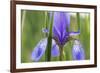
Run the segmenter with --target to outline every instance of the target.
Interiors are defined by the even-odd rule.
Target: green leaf
[[[42,26],[44,23],[45,14],[44,11],[30,10],[21,10],[21,21],[22,19],[21,24],[21,28],[22,28],[24,28],[20,30],[22,30],[21,33],[21,61],[22,63],[25,62],[23,63],[28,62],[32,62],[31,58],[31,54],[35,47],[38,43],[43,37],[42,36],[42,32],[41,34],[42,30],[41,32]],[[22,26],[23,24],[23,27]]]
[[[78,28],[80,31],[80,15],[78,11],[77,13],[77,20]]]
[[[82,25],[80,26],[80,31],[81,33],[80,33],[80,40],[82,44],[85,51],[85,59],[90,59],[90,14],[87,13],[83,13],[85,15],[82,17],[82,16],[80,16],[80,22],[82,22],[80,23]],[[80,14],[81,15],[81,14]]]
[[[53,16],[52,14],[52,19],[51,17],[49,24],[50,22],[50,28],[49,26],[50,31],[49,29],[49,34],[47,42],[46,55],[46,61],[51,61],[51,54],[52,42],[52,30],[53,20]]]

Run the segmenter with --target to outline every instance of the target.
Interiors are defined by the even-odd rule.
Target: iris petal
[[[31,55],[32,60],[37,61],[39,61],[41,57],[42,57],[45,52],[46,49],[47,39],[41,39],[43,40],[39,40],[41,41],[37,44],[32,53],[32,57]]]
[[[59,56],[59,48],[55,41],[56,40],[52,40],[52,48],[51,55],[54,57]]]
[[[73,61],[74,60],[84,60],[85,59],[85,55],[84,50],[82,46],[78,40],[75,40],[74,43],[72,50]]]
[[[69,36],[73,36],[81,34],[80,33],[80,31],[76,32],[71,32],[70,31]]]
[[[32,53],[31,58],[33,61],[39,61],[44,54],[45,54],[47,43],[47,38],[41,40],[39,40],[41,41],[37,44]],[[54,57],[59,56],[59,48],[54,40],[52,38],[52,43],[51,56]]]
[[[70,15],[68,13],[60,12],[54,12],[54,16],[53,27],[53,36],[57,38],[62,45],[63,41],[66,41],[62,39],[65,39],[62,37],[68,36],[68,32],[65,30],[69,29],[70,21]],[[66,34],[67,34],[67,35],[66,36]]]

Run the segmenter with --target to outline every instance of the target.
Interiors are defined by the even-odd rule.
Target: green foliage
[[[24,20],[22,18],[23,21],[21,22],[24,22],[22,29],[22,30],[21,34],[22,32],[21,38],[22,36],[21,44],[22,42],[21,53],[21,58],[22,60],[20,61],[25,62],[30,62],[31,60],[31,58],[30,57],[32,52],[34,48],[40,40],[42,37],[43,39],[42,35],[43,37],[42,30],[42,24],[43,26],[45,19],[44,21],[45,15],[46,14],[42,11],[34,11],[26,10],[26,12]],[[25,10],[22,10],[22,15],[24,11]]]
[[[53,15],[52,18],[49,22],[48,20],[48,23],[45,25],[49,24],[50,26],[49,30],[50,28],[48,38],[47,42],[48,40],[47,45],[46,49],[47,47],[46,52],[46,58],[45,56],[46,61],[51,61],[51,54],[52,42],[52,31],[53,19]],[[48,18],[48,17],[47,16],[47,18]]]
[[[43,11],[27,10],[22,10],[21,13],[21,28],[22,26],[21,35],[21,62],[25,62],[24,63],[28,62],[32,62],[31,58],[31,54],[35,47],[41,39],[45,38],[44,34],[42,32],[42,28],[46,26],[47,28],[49,25],[47,24],[50,24],[49,30],[50,28],[50,30],[49,34],[47,47],[46,54],[43,55],[40,61],[40,62],[44,62],[46,57],[47,59],[47,61],[59,61],[59,57],[51,57],[51,53],[50,50],[51,52],[52,36],[52,22],[54,21],[51,21],[51,24],[50,21],[48,19],[49,17],[47,13],[46,12],[48,11]],[[73,37],[76,38],[80,39],[81,43],[82,43],[83,47],[85,50],[86,59],[90,59],[90,14],[88,13],[81,13],[77,14],[75,13],[71,13],[71,20],[70,27],[70,31],[78,31],[79,28],[80,30],[80,35],[78,36]],[[69,41],[71,42],[66,43],[63,49],[64,49],[64,59],[62,60],[72,60],[72,52],[71,52],[73,44],[73,41]],[[78,19],[77,17],[78,15]]]

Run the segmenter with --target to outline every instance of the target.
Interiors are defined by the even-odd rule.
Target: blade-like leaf
[[[52,30],[53,20],[53,16],[52,14],[52,18],[51,18],[49,23],[50,25],[49,29],[49,33],[47,45],[46,54],[46,61],[50,61],[51,59],[51,54],[52,42]]]
[[[78,11],[77,13],[77,18],[78,30],[80,30],[80,15]]]

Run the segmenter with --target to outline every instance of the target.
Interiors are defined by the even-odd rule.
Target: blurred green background
[[[21,29],[22,27],[21,31],[22,29],[21,34],[21,62],[23,63],[34,62],[31,59],[31,54],[34,49],[34,48],[38,43],[40,40],[44,38],[44,33],[42,31],[43,26],[44,28],[45,20],[45,11],[28,10],[27,10],[21,10]],[[85,51],[85,55],[86,59],[90,59],[90,14],[88,13],[79,13],[80,15],[80,25],[78,25],[77,21],[77,17],[76,12],[69,12],[71,16],[70,31],[75,31],[77,32],[79,28],[80,30],[80,35],[74,37],[80,39],[81,43],[82,44]],[[64,59],[65,60],[72,60],[72,54],[71,50],[72,50],[73,41],[69,41],[71,42],[66,43],[63,49],[64,49],[65,54]],[[52,56],[51,61],[59,61],[59,57],[53,57]],[[45,54],[44,54],[40,61],[41,62],[45,62]]]

